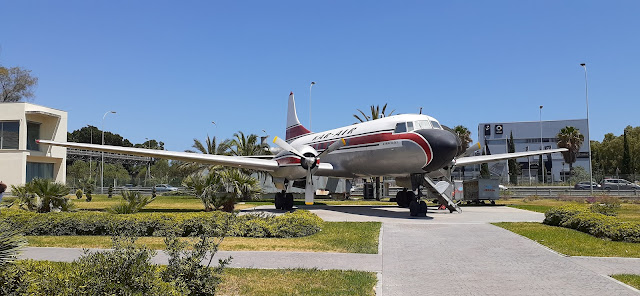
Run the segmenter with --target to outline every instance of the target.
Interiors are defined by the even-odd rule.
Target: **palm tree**
[[[391,116],[395,110],[392,111],[388,114],[386,114],[387,103],[386,102],[381,111],[379,105],[373,106],[375,105],[370,105],[371,116],[369,116],[359,109],[357,109],[363,117],[362,118],[356,114],[352,115],[361,122],[379,119],[384,117]],[[375,177],[376,195],[376,200],[380,200],[380,177]]]
[[[557,146],[561,148],[565,148],[569,150],[562,153],[565,163],[569,164],[570,174],[574,173],[573,172],[573,163],[576,163],[577,154],[580,148],[584,141],[584,137],[577,128],[570,126],[566,126],[560,130],[560,131],[557,135]]]
[[[267,150],[259,143],[257,135],[253,134],[247,136],[241,131],[236,132],[238,133],[234,133],[234,139],[229,142],[231,154],[237,156],[245,156],[262,155],[269,154],[271,153]]]
[[[198,139],[193,138],[194,144],[191,146],[196,150],[185,150],[185,152],[196,153],[208,154],[215,155],[228,155],[231,153],[229,151],[231,142],[228,139],[218,143],[216,137],[210,138],[208,134],[204,144]],[[184,162],[179,164],[178,163],[178,168],[188,175],[196,173],[200,173],[206,170],[212,171],[220,168],[219,166],[188,162]]]
[[[49,179],[44,179],[36,178],[27,184],[27,190],[33,193],[36,197],[34,201],[36,210],[41,213],[50,212],[53,208],[57,208],[63,211],[68,211],[71,207],[72,204],[66,196],[69,194],[69,188],[65,185],[60,183],[56,183]]]
[[[19,250],[27,244],[27,241],[20,235],[20,231],[16,229],[10,229],[8,225],[0,226],[0,268],[4,267],[5,264],[12,262],[16,259],[18,254]]]
[[[471,136],[471,132],[465,127],[461,125],[459,125],[454,127],[453,132],[458,136],[462,143],[462,147],[465,152],[467,148],[468,149],[470,143],[474,142],[473,141],[470,136]]]
[[[356,114],[352,115],[361,122],[362,122],[379,119],[384,117],[391,116],[395,110],[392,111],[388,114],[385,113],[387,107],[386,103],[382,108],[382,110],[380,110],[380,106],[378,105],[375,106],[373,105],[370,106],[371,115],[369,116],[365,114],[362,110],[358,109],[357,109],[363,117],[362,118],[358,115]]]

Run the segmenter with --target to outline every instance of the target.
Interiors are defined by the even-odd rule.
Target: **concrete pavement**
[[[418,218],[409,216],[407,210],[389,206],[316,206],[307,208],[327,221],[383,221],[379,254],[306,253],[302,252],[219,252],[218,257],[234,256],[231,267],[349,269],[377,272],[379,281],[376,291],[378,295],[407,295],[424,294],[459,295],[637,295],[638,291],[611,279],[608,275],[616,273],[631,273],[640,274],[640,259],[614,258],[569,257],[558,254],[535,242],[488,223],[496,222],[541,221],[544,216],[538,213],[505,207],[464,207],[462,214],[430,210],[427,217]],[[70,261],[82,254],[80,249],[27,248],[22,258]],[[166,255],[160,251],[154,261],[160,264],[166,263]],[[272,212],[274,207],[265,206],[254,210]]]

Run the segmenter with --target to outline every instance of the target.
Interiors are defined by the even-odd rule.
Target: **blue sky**
[[[0,1],[0,65],[29,68],[40,80],[32,102],[69,111],[69,131],[91,124],[100,127],[104,112],[115,110],[105,121],[105,129],[116,132],[138,144],[151,137],[165,142],[168,150],[190,149],[194,138],[203,139],[207,134],[229,139],[235,131],[284,136],[288,92],[295,92],[301,123],[309,125],[309,82],[317,82],[312,91],[312,130],[320,131],[354,123],[356,109],[367,110],[371,104],[387,104],[398,113],[417,113],[419,107],[448,126],[463,124],[475,134],[479,122],[538,121],[539,105],[543,105],[543,120],[585,118],[584,70],[578,64],[588,63],[592,139],[601,141],[605,133],[621,134],[626,125],[638,126],[640,71],[640,1],[251,1]]]

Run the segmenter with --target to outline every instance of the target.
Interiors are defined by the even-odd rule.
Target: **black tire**
[[[491,203],[491,205],[495,205],[496,204],[495,200],[492,200]]]
[[[425,201],[420,201],[419,206],[419,213],[421,213],[426,214],[427,212],[427,205]]]
[[[395,200],[399,207],[404,208],[406,207],[406,195],[404,191],[401,191],[397,192]]]
[[[414,199],[410,201],[409,208],[410,212],[410,216],[417,216],[419,213],[419,202],[415,199]]]
[[[287,193],[285,196],[283,203],[283,209],[287,211],[291,211],[293,209],[294,201],[293,194],[291,193]]]
[[[276,192],[278,193],[275,193],[275,208],[279,210],[282,209],[283,209],[283,200],[284,194],[280,192]]]

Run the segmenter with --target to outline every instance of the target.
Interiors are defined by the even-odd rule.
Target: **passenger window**
[[[395,133],[401,133],[406,132],[406,125],[403,121],[402,123],[398,123],[396,126],[394,134]]]
[[[434,128],[439,129],[441,129],[441,127],[437,121],[431,121],[431,125],[432,124]]]
[[[407,122],[407,131],[409,132],[414,130],[413,122]]]

